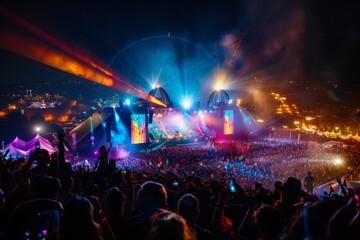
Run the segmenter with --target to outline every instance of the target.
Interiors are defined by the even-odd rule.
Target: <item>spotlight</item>
[[[41,130],[41,127],[40,126],[36,126],[35,129],[35,130],[38,134]]]
[[[229,101],[229,104],[232,104],[233,100],[231,98]]]
[[[125,102],[126,105],[130,105],[131,101],[130,103],[130,99],[126,99]]]
[[[338,159],[334,159],[334,164],[337,165],[341,165],[343,162],[341,159],[337,158]]]
[[[217,83],[214,88],[215,88],[215,91],[219,91],[223,89],[222,88],[221,83]]]
[[[185,99],[184,101],[183,99],[182,105],[185,110],[189,109],[191,106],[192,105],[190,100],[189,99]]]

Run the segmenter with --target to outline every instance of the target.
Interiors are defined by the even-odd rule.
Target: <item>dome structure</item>
[[[230,99],[228,94],[225,90],[219,89],[221,90],[216,90],[212,92],[209,98],[208,102],[208,106],[211,107],[216,106],[220,106],[224,104],[228,104]]]
[[[165,90],[162,87],[158,86],[157,87],[153,89],[149,92],[148,97],[150,96],[154,97],[160,101],[168,106],[171,106],[171,102],[169,96]]]

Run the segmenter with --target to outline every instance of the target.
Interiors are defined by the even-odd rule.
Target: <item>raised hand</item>
[[[62,129],[58,131],[57,132],[58,140],[61,141],[63,141],[65,136],[65,133],[63,129]]]

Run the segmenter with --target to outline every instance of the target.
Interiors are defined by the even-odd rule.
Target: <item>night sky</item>
[[[170,95],[176,91],[172,88],[182,87],[181,91],[187,94],[201,89],[211,76],[215,68],[222,68],[231,73],[229,78],[234,88],[246,87],[253,84],[254,78],[266,80],[265,84],[276,90],[296,88],[314,84],[328,84],[342,88],[360,89],[358,78],[358,59],[360,55],[359,8],[359,1],[285,1],[281,0],[265,1],[248,0],[218,1],[142,1],[132,0],[130,1],[83,1],[74,3],[65,1],[2,1],[1,8],[25,20],[50,35],[136,85],[148,90],[150,86],[146,84],[153,75],[159,77],[159,83],[169,88]],[[18,55],[1,46],[0,55],[0,84],[49,80],[58,81],[69,75]],[[0,13],[0,38],[9,31],[20,31],[26,35],[34,36],[16,23]],[[296,82],[296,86],[288,85],[289,81]]]

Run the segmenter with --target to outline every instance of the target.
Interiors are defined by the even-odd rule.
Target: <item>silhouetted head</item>
[[[195,221],[197,216],[199,215],[199,204],[198,200],[194,195],[190,194],[186,194],[180,198],[178,202],[178,208],[177,206],[178,213],[186,219],[190,223]]]
[[[326,233],[329,221],[336,211],[340,208],[346,204],[343,200],[334,200],[330,199],[328,200],[318,201],[312,204],[305,209],[303,213],[304,217],[304,227],[306,235],[310,239],[326,239]]]
[[[289,177],[282,185],[280,189],[281,192],[291,196],[300,197],[306,196],[306,193],[301,189],[302,185],[301,181],[298,179],[293,177]]]
[[[140,213],[142,217],[148,220],[149,220],[153,213],[160,209],[166,209],[167,207],[167,193],[165,188],[162,184],[151,181],[150,181],[143,183],[137,194],[137,198],[140,210]]]
[[[99,149],[99,152],[102,153],[106,152],[106,150],[105,146],[101,146]]]
[[[33,188],[33,190],[36,194],[38,198],[46,198],[56,200],[58,196],[59,192],[61,188],[61,184],[59,179],[54,177],[48,176],[39,176],[39,178],[35,182]]]
[[[63,215],[62,227],[61,232],[61,239],[102,239],[102,237],[99,229],[100,227],[94,220],[94,210],[93,206],[89,200],[84,197],[79,197],[77,196],[72,198],[66,203],[65,208]]]
[[[256,226],[263,237],[265,239],[278,239],[279,236],[283,231],[285,220],[285,219],[281,211],[277,208],[273,206],[268,205],[264,205],[257,209],[254,215],[255,217]]]
[[[196,234],[188,225],[185,219],[179,215],[175,213],[165,210],[160,210],[154,214],[151,220],[151,228],[148,237],[149,240],[166,240],[170,239],[175,240],[192,240],[196,239]]]
[[[110,208],[114,213],[117,212],[122,212],[124,206],[125,198],[125,197],[122,191],[121,191],[116,187],[112,187],[114,188],[111,188],[107,197],[107,202]]]

